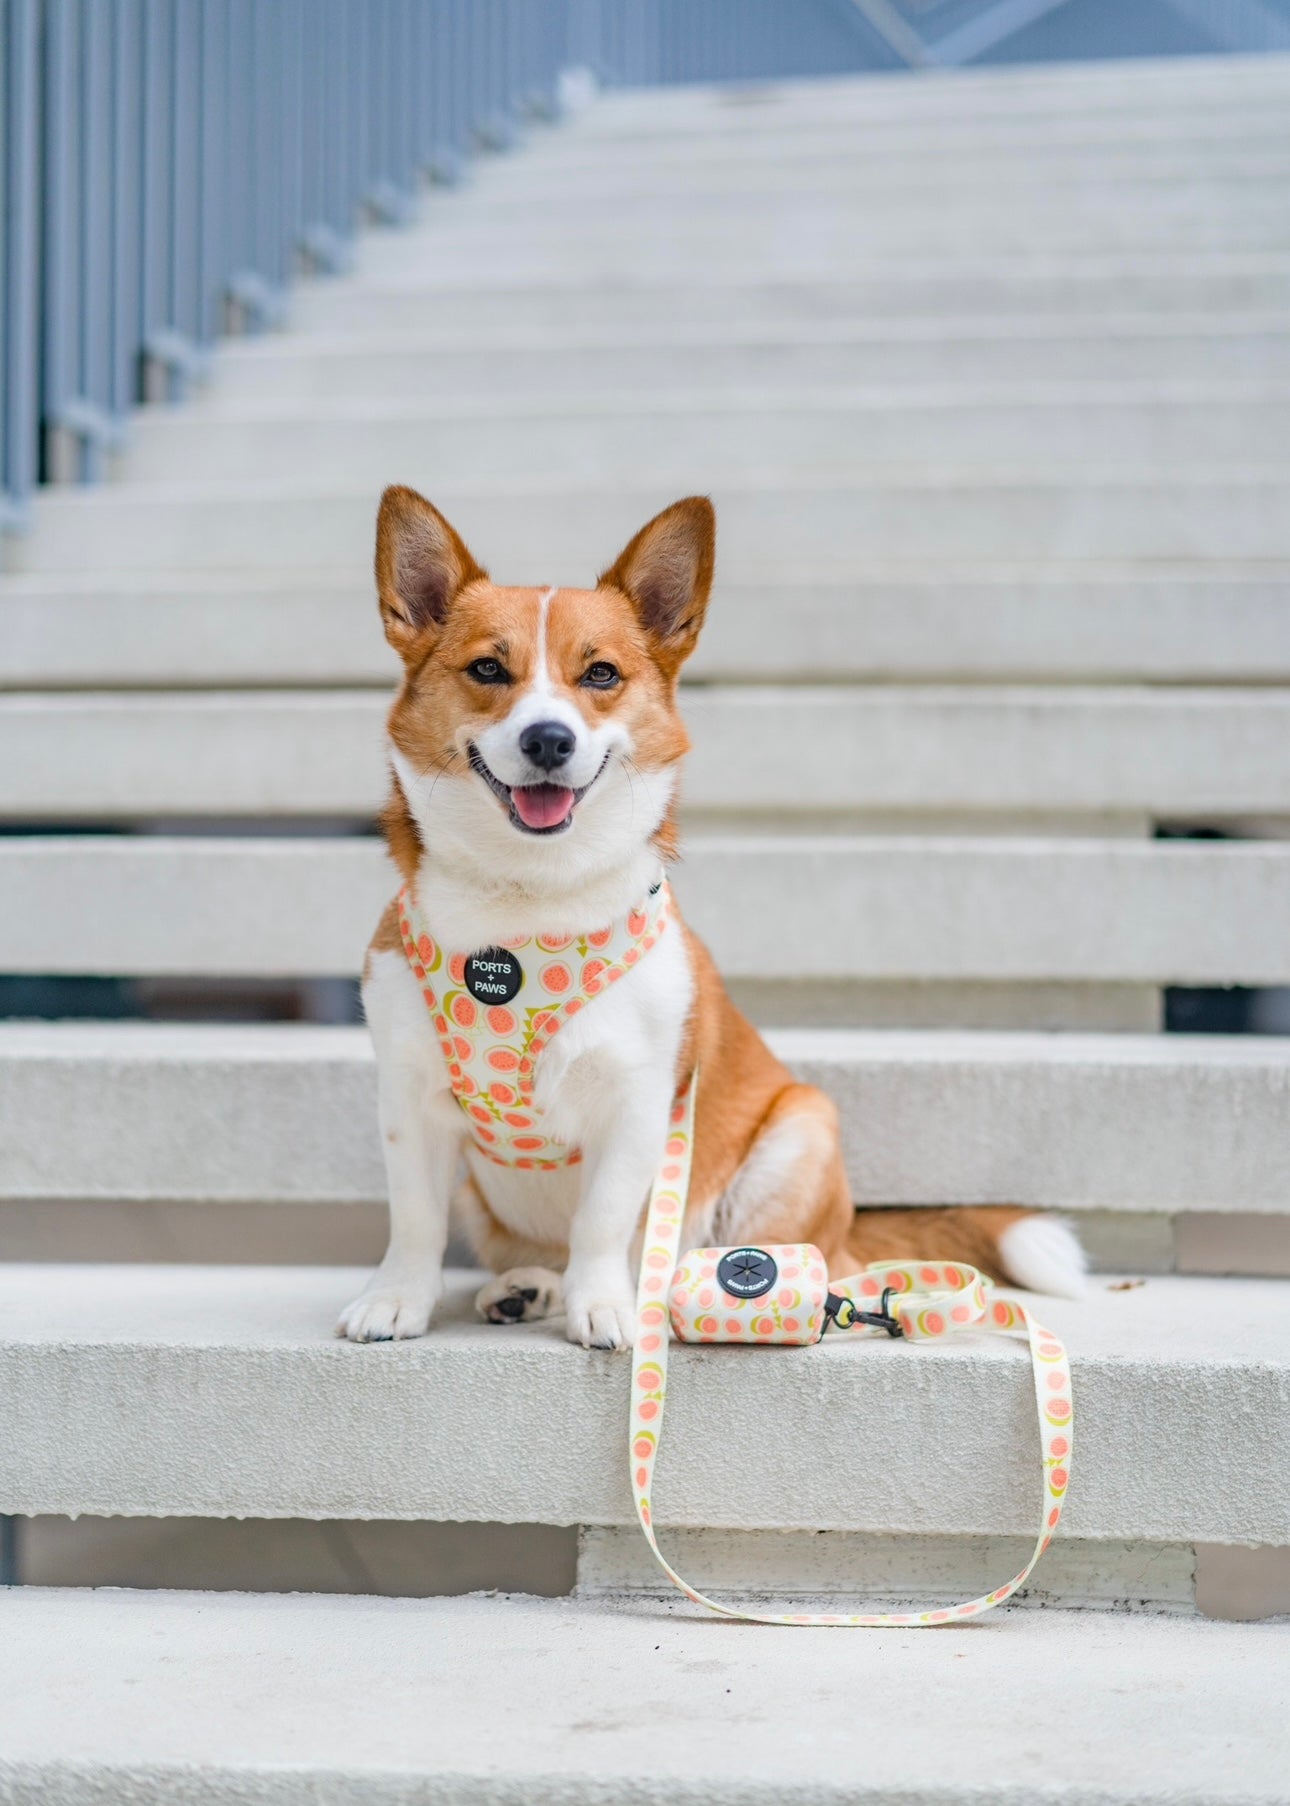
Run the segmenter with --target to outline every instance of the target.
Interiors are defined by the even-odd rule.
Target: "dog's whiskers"
[[[432,768],[436,774],[430,790],[428,800],[433,798],[434,792],[442,776],[447,774],[454,762],[460,759],[462,755],[459,750],[455,749],[444,759],[437,760]]]
[[[631,804],[631,813],[634,818],[636,804],[635,785],[632,774],[634,762],[628,758],[624,756],[622,763],[625,774],[628,779]]]
[[[623,763],[629,779],[629,785],[632,781],[631,774],[634,770],[640,780],[648,799],[653,803],[649,778],[631,758],[624,756]],[[633,813],[635,808],[635,790],[633,784],[632,789]]]

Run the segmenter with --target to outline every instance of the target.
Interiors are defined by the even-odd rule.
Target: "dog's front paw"
[[[356,1342],[372,1342],[414,1338],[426,1334],[440,1291],[438,1283],[423,1276],[400,1276],[378,1272],[370,1285],[343,1312],[336,1326],[336,1334]]]
[[[564,1286],[567,1335],[569,1340],[584,1347],[616,1350],[629,1349],[634,1341],[635,1313],[634,1297],[625,1277],[607,1276],[602,1272],[583,1282],[571,1273],[566,1273]]]
[[[485,1320],[499,1324],[537,1321],[558,1312],[561,1307],[561,1280],[557,1273],[538,1267],[510,1269],[489,1280],[476,1295],[475,1308]]]

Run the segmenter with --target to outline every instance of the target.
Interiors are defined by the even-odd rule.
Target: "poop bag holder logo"
[[[651,1193],[638,1284],[630,1423],[631,1482],[639,1522],[656,1558],[673,1583],[693,1601],[725,1616],[773,1624],[920,1627],[971,1618],[1005,1601],[1024,1583],[1057,1530],[1069,1483],[1073,1442],[1073,1412],[1069,1366],[1063,1344],[1016,1301],[996,1294],[976,1268],[952,1261],[879,1262],[851,1276],[830,1280],[821,1251],[809,1244],[698,1249],[677,1260],[693,1145],[696,1075],[674,1104],[665,1159]],[[1019,1333],[1028,1340],[1038,1417],[1042,1477],[1040,1519],[1035,1546],[1023,1569],[998,1588],[971,1600],[920,1612],[820,1613],[762,1613],[724,1605],[693,1588],[669,1564],[656,1541],[652,1492],[654,1467],[662,1437],[670,1332],[683,1342],[755,1346],[806,1346],[819,1342],[829,1330],[926,1343],[958,1332]]]

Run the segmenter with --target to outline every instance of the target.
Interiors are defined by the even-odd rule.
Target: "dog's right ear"
[[[424,497],[408,487],[394,486],[385,489],[378,512],[375,567],[380,610],[387,639],[401,657],[408,658],[427,630],[443,625],[455,596],[470,582],[488,577],[452,526]]]

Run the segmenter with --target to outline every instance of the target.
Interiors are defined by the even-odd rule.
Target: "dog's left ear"
[[[715,552],[715,512],[709,498],[696,496],[683,499],[661,512],[636,534],[612,566],[598,578],[598,588],[616,587],[632,601],[641,623],[674,669],[694,650],[704,617],[713,575]]]

